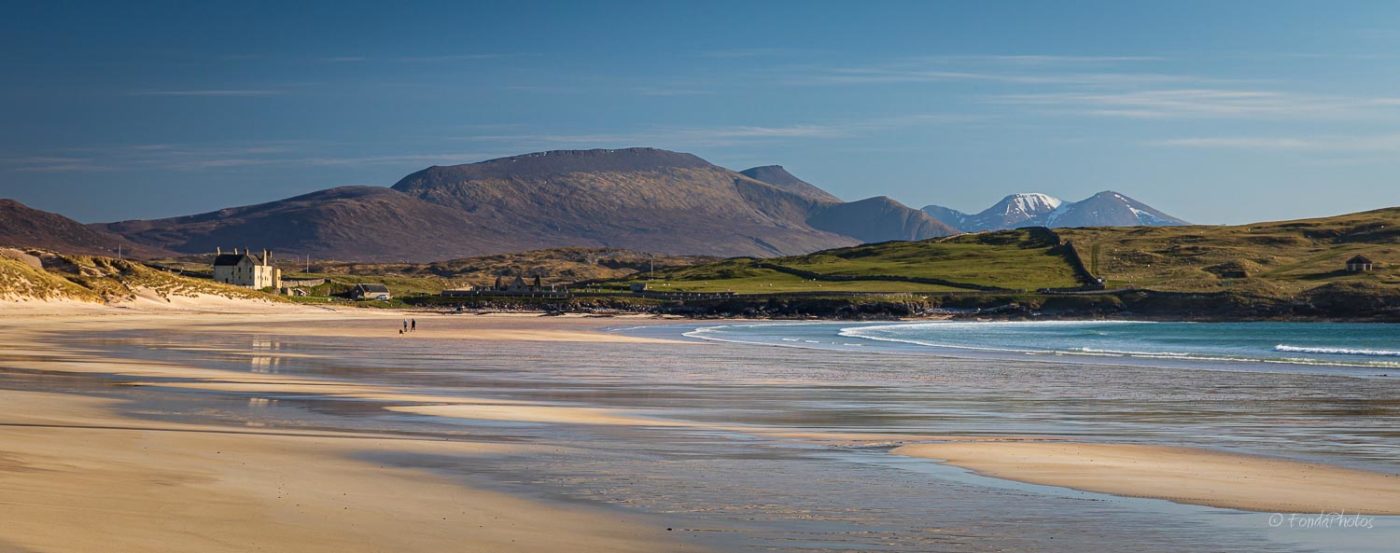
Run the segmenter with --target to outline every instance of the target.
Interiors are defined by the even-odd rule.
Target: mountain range
[[[1041,224],[1084,226],[1182,223],[1117,193],[1105,193],[1068,205],[1046,195],[1016,195],[977,215],[931,206],[919,211],[882,195],[848,203],[774,165],[734,172],[689,154],[650,148],[621,149],[549,151],[452,166],[433,166],[405,176],[391,187],[360,186],[332,188],[281,200],[180,217],[85,225],[13,203],[0,223],[0,243],[87,252],[126,248],[150,255],[207,253],[217,248],[267,248],[282,254],[349,261],[428,261],[559,247],[621,248],[669,254],[728,256],[788,255],[871,242],[924,239],[971,231]]]
[[[1190,224],[1115,191],[1103,191],[1079,202],[1069,202],[1041,193],[1020,193],[1007,196],[989,208],[973,215],[938,205],[925,206],[922,211],[964,232],[977,232],[1028,227],[1098,227],[1121,226],[1177,226]]]
[[[332,259],[368,261],[425,261],[555,247],[606,247],[674,254],[729,256],[765,256],[791,254],[874,241],[924,239],[958,232],[927,214],[883,196],[847,203],[773,165],[736,173],[692,155],[650,148],[550,151],[453,166],[434,166],[408,175],[389,188],[351,187],[330,189],[283,200],[182,217],[101,224],[94,227],[154,247],[184,253],[203,253],[218,247],[265,247],[284,253]]]

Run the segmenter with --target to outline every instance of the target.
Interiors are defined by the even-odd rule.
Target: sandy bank
[[[418,452],[459,457],[528,452],[520,446],[406,439],[373,435],[279,432],[138,421],[113,417],[105,400],[44,393],[3,391],[0,398],[9,409],[0,419],[0,525],[5,529],[0,550],[145,552],[156,551],[245,551],[340,552],[369,551],[652,551],[686,549],[663,530],[619,516],[527,500],[468,487],[435,476],[351,459],[350,454],[370,452]]]
[[[1400,475],[1351,470],[1334,466],[1186,448],[1125,444],[981,442],[907,445],[893,450],[897,454],[941,460],[985,475],[1017,481],[1125,496],[1163,499],[1183,503],[1254,511],[1307,513],[1340,512],[1379,515],[1400,515]]]

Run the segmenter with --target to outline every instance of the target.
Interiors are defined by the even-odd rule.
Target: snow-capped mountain
[[[974,215],[970,215],[950,208],[934,205],[924,207],[923,211],[947,224],[966,232],[975,232],[1037,226],[1060,227],[1115,226],[1169,226],[1190,224],[1116,192],[1106,190],[1079,202],[1064,202],[1052,196],[1038,193],[1024,193],[1007,196],[990,208]]]
[[[1185,221],[1171,216],[1134,199],[1113,191],[1104,191],[1084,200],[1065,205],[1046,215],[1038,226],[1059,227],[1127,226],[1174,226],[1190,224]]]
[[[1062,200],[1042,193],[1019,193],[1007,196],[991,207],[976,214],[968,214],[949,208],[934,205],[926,206],[923,211],[948,224],[965,231],[979,231],[1012,228],[1027,226],[1026,222],[1040,219],[1062,205]]]

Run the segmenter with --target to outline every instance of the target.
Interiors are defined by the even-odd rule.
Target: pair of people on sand
[[[416,319],[407,319],[403,321],[403,326],[398,333],[402,334],[409,332],[416,331]]]

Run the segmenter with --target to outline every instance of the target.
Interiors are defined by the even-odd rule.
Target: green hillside
[[[829,250],[806,255],[766,259],[738,258],[657,272],[649,287],[659,291],[729,291],[741,294],[846,291],[887,292],[1028,291],[1081,286],[1073,266],[1076,254],[1090,274],[1104,278],[1108,289],[1130,288],[1166,292],[1229,292],[1258,297],[1291,298],[1330,291],[1381,298],[1400,296],[1400,207],[1325,218],[1234,226],[1129,227],[1062,229],[1032,229],[972,234],[914,242],[890,242]],[[1347,273],[1344,262],[1359,253],[1375,261],[1374,272]],[[606,282],[603,287],[624,288],[643,279],[643,275]]]
[[[1056,229],[1061,236],[1072,241],[1090,270],[1108,281],[1109,287],[1128,286],[1158,290],[1203,292],[1236,290],[1271,295],[1293,295],[1326,285],[1368,286],[1400,292],[1400,207],[1324,218],[1234,226],[1210,226]],[[1359,254],[1377,262],[1373,273],[1346,273],[1345,260]]]
[[[1055,234],[1041,229],[1022,229],[994,233],[967,235],[914,242],[891,242],[828,250],[806,255],[764,259],[740,258],[657,272],[648,284],[651,289],[662,291],[730,291],[741,294],[786,292],[864,291],[871,292],[934,292],[998,290],[1028,290],[1071,287],[1079,285],[1066,253]],[[612,281],[604,286],[623,287],[646,278],[639,275],[629,279]]]

